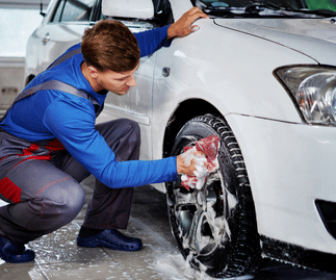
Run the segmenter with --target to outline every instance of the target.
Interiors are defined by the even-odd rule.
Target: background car
[[[301,0],[280,1],[276,0],[253,1],[241,0],[214,1],[206,0],[127,0],[52,0],[42,24],[32,35],[28,42],[25,75],[28,82],[42,71],[67,48],[80,41],[84,30],[103,18],[119,20],[136,33],[172,23],[193,6],[198,6],[211,17],[195,22],[201,29],[185,38],[173,40],[170,47],[161,49],[152,55],[141,59],[141,65],[136,74],[137,86],[121,97],[114,94],[108,94],[103,112],[99,118],[100,122],[122,117],[133,119],[140,124],[142,136],[141,159],[157,159],[181,153],[184,146],[193,145],[197,140],[213,134],[220,136],[219,171],[208,177],[202,189],[187,191],[179,181],[154,186],[166,193],[169,218],[172,231],[182,254],[193,265],[215,277],[230,277],[252,273],[258,268],[261,258],[272,258],[305,267],[335,272],[336,250],[336,194],[335,190],[336,130],[336,14],[331,6],[318,6],[318,10],[308,2]]]

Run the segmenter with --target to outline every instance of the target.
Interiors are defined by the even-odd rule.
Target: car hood
[[[330,19],[276,19],[215,19],[215,24],[224,27],[236,30],[263,38],[304,54],[312,58],[321,64],[336,66],[336,24]]]

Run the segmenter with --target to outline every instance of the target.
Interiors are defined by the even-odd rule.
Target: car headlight
[[[276,75],[286,87],[303,116],[305,121],[309,124],[332,125],[336,125],[336,68],[305,66],[292,66],[290,67],[286,67],[275,70]]]

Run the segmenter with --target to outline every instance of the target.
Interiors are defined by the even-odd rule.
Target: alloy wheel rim
[[[187,191],[183,186],[179,185],[175,190],[175,204],[174,209],[179,231],[179,236],[183,249],[188,249],[194,254],[200,256],[205,256],[214,252],[226,239],[230,239],[230,230],[228,220],[231,210],[236,204],[233,196],[223,187],[224,185],[220,170],[210,175],[205,181],[204,185],[200,190],[194,189]]]

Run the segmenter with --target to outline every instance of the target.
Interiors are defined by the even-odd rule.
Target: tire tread
[[[235,137],[230,127],[224,120],[209,114],[196,117],[190,120],[186,125],[192,125],[192,123],[202,123],[210,127],[221,137],[221,144],[227,147],[228,154],[225,159],[230,161],[235,173],[236,187],[236,198],[239,202],[234,214],[237,222],[235,238],[232,243],[232,252],[229,259],[222,267],[220,271],[215,268],[209,268],[207,272],[210,275],[216,277],[235,277],[253,273],[257,270],[260,259],[260,246],[259,235],[257,229],[255,209],[250,185],[246,168],[244,163],[244,159]]]

